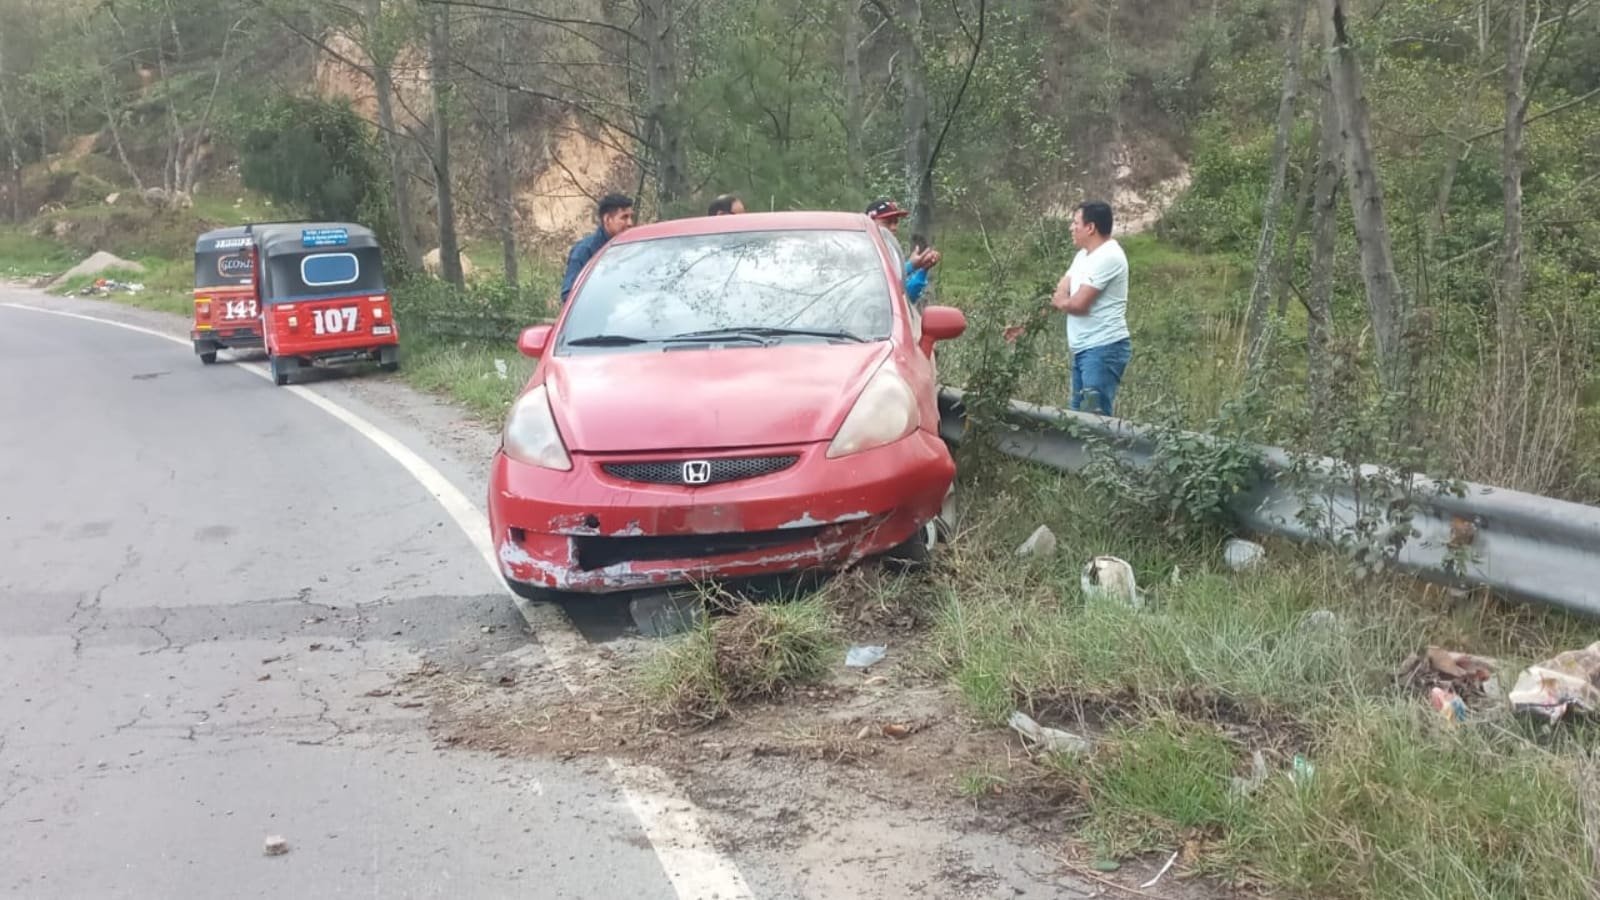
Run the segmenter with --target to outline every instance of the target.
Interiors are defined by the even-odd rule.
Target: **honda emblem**
[[[709,462],[704,460],[692,460],[682,464],[682,478],[684,483],[690,485],[701,485],[709,483],[711,476],[711,466]]]

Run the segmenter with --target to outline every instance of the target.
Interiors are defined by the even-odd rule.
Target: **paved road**
[[[417,666],[423,653],[486,665],[531,654],[518,615],[472,548],[428,494],[373,445],[313,406],[234,366],[207,367],[170,342],[108,326],[0,306],[0,777],[0,897],[670,897],[673,890],[636,821],[604,772],[560,764],[435,751],[419,711],[367,694]],[[265,835],[282,834],[293,848],[281,858],[261,854]]]

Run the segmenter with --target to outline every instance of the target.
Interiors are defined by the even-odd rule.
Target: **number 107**
[[[319,309],[313,311],[314,330],[316,334],[336,334],[355,331],[357,327],[357,307],[345,307],[337,309]]]

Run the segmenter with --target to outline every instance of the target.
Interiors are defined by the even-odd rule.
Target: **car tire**
[[[904,573],[918,572],[927,568],[932,561],[934,549],[937,545],[937,520],[930,520],[919,528],[908,540],[884,553],[883,561],[892,570]]]
[[[397,348],[388,348],[380,350],[379,365],[381,370],[387,372],[395,372],[399,370],[400,366]]]
[[[268,360],[269,368],[274,384],[278,386],[285,386],[289,384],[290,378],[288,369],[281,357],[269,354]]]
[[[210,350],[199,353],[200,361],[205,365],[213,365],[217,360],[218,352],[215,350]]]

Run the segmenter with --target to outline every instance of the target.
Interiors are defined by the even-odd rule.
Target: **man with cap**
[[[744,214],[746,210],[740,198],[730,193],[720,195],[712,201],[708,208],[708,216]]]
[[[914,247],[911,256],[905,263],[904,286],[907,295],[913,304],[918,302],[927,285],[929,272],[941,260],[940,252],[931,247]],[[866,209],[866,215],[898,236],[898,221],[909,214],[892,200],[881,198],[872,202]]]

